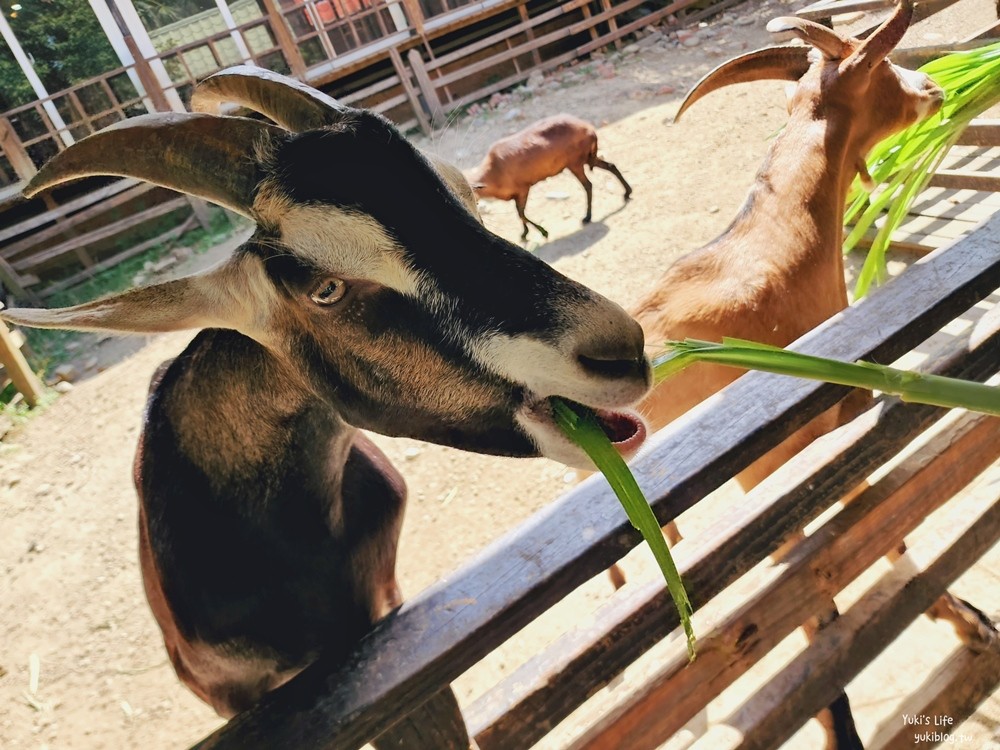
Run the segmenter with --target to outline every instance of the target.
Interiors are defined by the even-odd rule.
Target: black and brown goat
[[[554,425],[547,397],[557,395],[593,406],[621,437],[623,423],[632,426],[622,452],[636,449],[644,434],[642,423],[626,408],[645,394],[651,381],[640,329],[621,308],[484,229],[475,214],[469,188],[455,168],[431,164],[382,116],[341,106],[308,86],[258,69],[243,68],[215,76],[202,90],[202,100],[233,100],[263,113],[280,125],[207,113],[139,116],[99,132],[52,158],[24,190],[28,196],[86,174],[132,176],[211,200],[255,220],[258,230],[228,261],[210,272],[144,288],[62,310],[5,309],[4,319],[29,326],[148,332],[206,328],[154,378],[135,462],[143,583],[178,677],[223,716],[232,716],[299,672],[322,652],[338,659],[402,599],[395,579],[395,556],[405,500],[404,480],[359,428],[493,454],[549,457],[578,466],[590,462]]]
[[[567,169],[577,178],[586,192],[587,208],[583,223],[590,223],[592,215],[592,185],[583,167],[600,168],[612,173],[625,188],[624,199],[629,200],[632,190],[616,166],[598,156],[597,134],[593,125],[571,115],[561,114],[543,119],[510,136],[497,141],[477,167],[465,173],[477,196],[513,201],[523,226],[522,239],[527,237],[529,224],[537,229],[544,237],[549,237],[546,229],[525,217],[525,208],[530,187]]]

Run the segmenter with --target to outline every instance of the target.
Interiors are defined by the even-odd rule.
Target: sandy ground
[[[152,337],[132,356],[85,381],[0,443],[0,748],[178,748],[188,746],[220,724],[219,719],[176,681],[143,596],[136,561],[135,501],[130,467],[149,376],[160,362],[182,350],[189,334]],[[619,166],[635,190],[633,201],[623,205],[619,184],[607,173],[595,172],[594,223],[581,227],[585,199],[579,186],[567,173],[533,189],[527,214],[550,229],[550,241],[529,246],[561,270],[629,306],[673,258],[704,243],[727,225],[743,198],[771,136],[784,122],[782,83],[763,83],[726,90],[703,101],[676,126],[669,123],[686,88],[721,59],[768,42],[763,23],[802,3],[762,2],[742,5],[702,29],[697,46],[647,45],[633,53],[613,56],[584,82],[576,74],[550,78],[533,97],[456,123],[432,143],[420,142],[465,167],[475,163],[493,140],[545,115],[567,110],[599,124],[602,155]],[[411,495],[397,567],[404,592],[412,596],[559,495],[574,478],[563,466],[540,459],[520,461],[481,457],[410,441],[378,439],[408,480]],[[583,588],[556,617],[545,618],[462,678],[455,686],[463,703],[476,696],[559,632],[559,619],[575,621],[611,594],[603,577]],[[910,45],[952,39],[985,24],[991,0],[963,0],[956,7],[910,32]],[[914,683],[909,677],[893,688],[876,674],[852,689],[862,734],[871,734],[895,696]],[[515,241],[521,232],[512,204],[486,203],[484,217],[492,230]],[[965,724],[977,739],[967,747],[986,747],[1000,720],[995,703]],[[977,575],[970,598],[989,590],[993,598],[976,603],[997,617],[995,566]],[[938,626],[921,621],[918,636],[943,643],[952,636]],[[816,747],[807,729],[794,743],[796,747]],[[565,741],[563,733],[545,743],[552,748]],[[37,663],[37,686],[31,686],[32,662]]]

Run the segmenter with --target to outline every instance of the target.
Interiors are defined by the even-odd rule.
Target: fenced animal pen
[[[290,74],[350,104],[384,113],[403,128],[430,132],[468,104],[526,80],[533,72],[568,63],[621,40],[640,29],[670,19],[689,24],[734,4],[737,0],[680,0],[650,3],[643,0],[504,0],[485,2],[462,0],[306,0],[241,0],[226,5],[228,14],[206,12],[147,33],[128,2],[93,3],[107,33],[128,49],[134,62],[0,114],[0,209],[5,209],[5,227],[0,233],[0,281],[13,295],[36,304],[110,266],[173,237],[196,221],[205,228],[210,220],[202,203],[122,181],[110,185],[94,181],[61,189],[26,204],[16,202],[20,185],[54,154],[103,126],[146,111],[185,110],[193,83],[231,64],[248,63]],[[118,239],[122,234],[156,222],[171,214],[172,226],[140,241]]]
[[[911,532],[909,554],[767,690],[733,715],[731,735],[718,729],[702,738],[700,748],[727,747],[742,732],[748,746],[772,746],[791,723],[824,705],[834,684],[845,681],[996,537],[995,474],[983,475],[970,496],[948,501],[949,494],[987,464],[998,442],[995,423],[958,414],[947,416],[928,447],[901,462],[882,483],[822,526],[786,557],[786,565],[757,568],[753,564],[829,506],[934,417],[933,410],[903,406],[891,398],[799,460],[694,546],[676,550],[701,610],[697,624],[703,648],[699,662],[686,666],[680,642],[644,691],[614,715],[596,716],[575,747],[651,747],[696,715],[702,702],[742,673],[789,630],[818,610],[836,589]],[[622,525],[612,498],[593,482],[562,502],[560,524],[548,513],[412,604],[361,648],[351,666],[330,675],[321,664],[273,702],[207,741],[205,746],[356,746],[443,688],[464,667],[636,541]],[[619,595],[589,623],[548,648],[458,716],[446,694],[378,746],[467,747],[470,733],[482,748],[523,748],[675,625],[659,585]],[[946,328],[955,354],[915,347],[952,374],[980,378],[997,365],[995,294],[981,309],[949,320],[998,285],[994,221],[952,251],[946,264],[935,257],[894,295],[868,305],[812,339],[808,345],[838,357],[874,356],[884,361],[911,347],[930,329]],[[778,434],[834,398],[833,390],[811,386],[790,393],[782,380],[756,376],[726,398],[756,405],[739,425],[717,402],[705,407],[700,428],[682,427],[660,438],[640,471],[664,521],[778,439]],[[995,644],[959,648],[898,713],[960,717],[998,681]],[[888,720],[876,747],[913,746],[913,739]],[[941,503],[945,514],[918,528],[922,516]],[[356,668],[350,683],[341,682],[343,673]],[[739,590],[726,586],[743,573]],[[748,599],[746,589],[764,592]]]

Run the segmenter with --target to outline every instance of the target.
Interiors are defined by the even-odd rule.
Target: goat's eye
[[[323,279],[318,285],[316,285],[310,295],[311,300],[317,305],[326,306],[336,303],[343,298],[347,290],[347,285],[342,279],[331,277]]]

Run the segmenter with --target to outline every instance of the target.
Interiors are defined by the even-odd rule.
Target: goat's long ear
[[[851,70],[871,70],[885,59],[892,50],[898,45],[910,24],[913,13],[913,0],[901,0],[895,12],[858,47],[855,52],[842,63],[841,67],[842,73]]]
[[[259,339],[261,329],[267,319],[274,293],[265,276],[259,260],[252,256],[235,256],[227,262],[206,273],[130,290],[122,293],[72,307],[52,309],[16,308],[0,310],[0,318],[16,324],[32,327],[100,331],[151,333],[203,328],[233,328]]]
[[[351,109],[341,104],[331,97],[293,78],[261,68],[247,65],[239,65],[222,70],[199,83],[192,94],[191,107],[196,111],[217,114],[223,104],[230,103],[241,105],[266,116],[282,127],[293,132],[303,132],[328,126],[341,120]]]
[[[727,61],[704,76],[689,92],[675,116],[675,122],[692,105],[701,98],[715,90],[733,84],[761,80],[786,80],[797,81],[809,69],[808,48],[801,46],[776,46],[753,51]]]
[[[841,37],[829,28],[808,20],[795,17],[778,17],[767,23],[766,30],[772,33],[791,32],[803,41],[820,51],[828,60],[841,60],[848,56],[854,49],[853,44]]]
[[[453,192],[478,221],[483,222],[478,210],[478,203],[473,189],[463,172],[450,163],[432,154],[425,154],[430,163]]]
[[[288,136],[278,127],[244,118],[224,117],[185,113],[163,113],[138,116],[116,123],[78,142],[55,156],[41,168],[24,189],[25,197],[31,197],[44,190],[80,177],[106,175],[136,178],[206,199],[251,218],[254,195],[260,176],[257,154],[265,152],[274,140]]]

